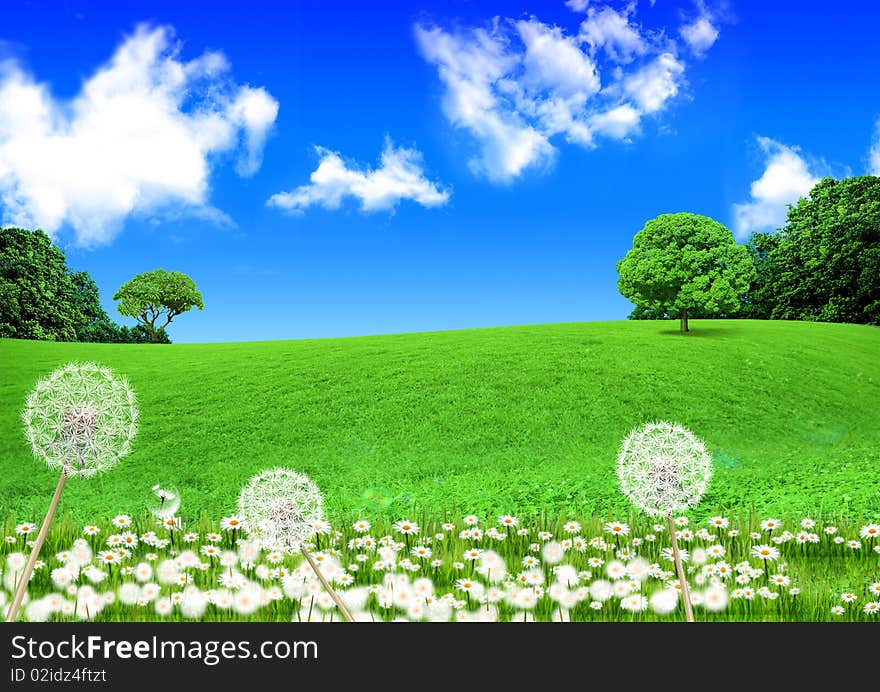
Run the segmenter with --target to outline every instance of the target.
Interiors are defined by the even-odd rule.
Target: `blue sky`
[[[134,274],[161,267],[191,274],[203,292],[206,310],[181,316],[169,331],[175,342],[234,341],[335,336],[625,318],[632,306],[617,293],[615,265],[645,221],[661,213],[687,211],[713,216],[744,238],[750,229],[779,226],[786,207],[823,175],[880,174],[877,28],[880,5],[870,0],[848,2],[845,11],[820,3],[694,2],[690,0],[515,2],[297,3],[47,2],[7,0],[0,10],[0,144],[0,222],[46,228],[66,251],[70,265],[95,277],[108,313],[120,320],[111,294]]]

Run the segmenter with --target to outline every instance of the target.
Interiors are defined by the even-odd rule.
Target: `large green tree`
[[[688,321],[689,313],[731,313],[739,310],[755,276],[755,270],[747,247],[737,245],[730,230],[711,218],[689,213],[663,214],[647,222],[635,236],[632,247],[617,265],[619,275],[618,286],[622,295],[645,310],[679,316],[681,332],[689,331]]]
[[[763,249],[756,257],[760,280],[755,302],[770,318],[875,324],[880,324],[880,176],[863,176],[839,180],[825,178],[794,206],[789,209],[786,225],[779,232],[755,234],[750,244]]]
[[[166,328],[174,318],[197,306],[200,310],[204,309],[203,299],[193,280],[185,274],[174,271],[170,272],[161,269],[137,275],[118,290],[112,299],[119,301],[118,310],[123,315],[135,318],[146,330],[153,342],[162,340]]]
[[[77,308],[76,287],[67,267],[64,254],[42,230],[31,231],[19,228],[1,228],[0,233],[0,337],[66,341],[76,340],[77,330],[85,323],[85,317]]]

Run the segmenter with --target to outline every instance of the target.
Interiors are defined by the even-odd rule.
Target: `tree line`
[[[116,324],[101,306],[97,284],[86,271],[73,271],[68,267],[64,253],[42,230],[30,230],[12,227],[0,229],[0,337],[41,340],[117,343],[171,343],[165,327],[176,317],[194,307],[203,308],[202,297],[191,278],[182,273],[157,270],[140,274],[122,286],[112,298],[118,301],[120,314],[134,318],[138,324],[133,327]]]
[[[617,263],[619,291],[636,305],[629,319],[679,319],[681,331],[687,332],[689,318],[746,318],[841,322],[880,325],[880,176],[862,176],[839,180],[825,178],[788,210],[785,227],[769,233],[753,233],[746,245],[738,245],[729,229],[710,218],[690,213],[664,214],[647,222],[634,238],[631,250]],[[97,286],[87,272],[69,270],[64,254],[43,231],[6,227],[0,230],[0,337],[65,341],[133,343],[170,343],[166,328],[173,319],[195,307],[204,309],[202,297],[192,279],[181,272],[152,271],[137,275],[114,294],[120,314],[134,318],[138,324],[131,328],[114,323],[101,306]]]
[[[786,225],[774,232],[753,233],[745,245],[737,245],[729,229],[707,217],[684,213],[662,215],[648,222],[634,238],[633,247],[617,265],[620,293],[636,304],[629,319],[680,319],[681,331],[688,331],[687,318],[743,318],[841,322],[880,325],[880,176],[864,176],[841,179],[825,178],[788,210]]]

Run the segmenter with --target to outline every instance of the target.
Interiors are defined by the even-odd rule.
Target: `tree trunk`
[[[689,331],[688,324],[687,309],[685,308],[680,310],[680,332],[685,333]]]

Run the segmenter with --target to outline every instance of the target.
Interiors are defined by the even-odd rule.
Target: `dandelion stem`
[[[20,576],[13,599],[7,612],[6,622],[14,622],[17,617],[27,586],[56,511],[66,480],[66,469],[63,469],[48,510],[33,547],[28,560]]]
[[[681,593],[688,622],[695,622],[686,579],[682,564],[681,558],[675,533],[675,528],[671,514],[666,515],[672,544],[674,561],[681,588]]]
[[[354,620],[350,612],[334,589],[330,585],[325,578],[314,560],[307,550],[304,545],[301,545],[301,552],[309,563],[322,585],[331,597],[338,608],[348,622],[353,622]]]

